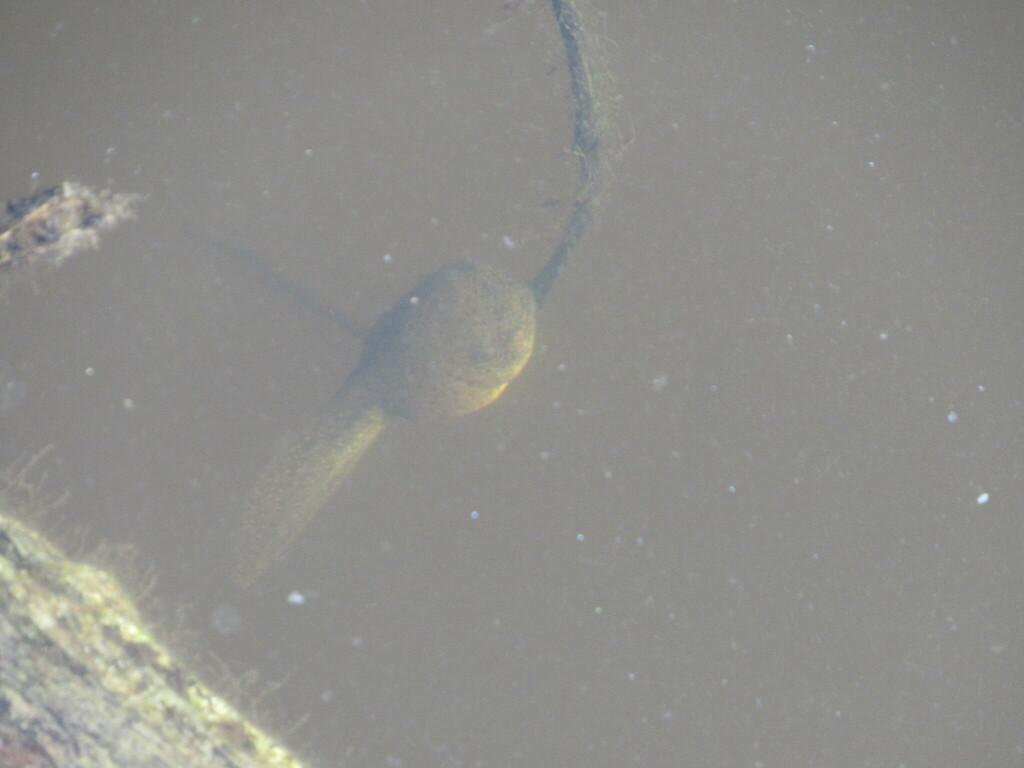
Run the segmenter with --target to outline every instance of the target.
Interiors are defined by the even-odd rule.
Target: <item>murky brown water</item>
[[[470,417],[388,431],[329,508],[254,589],[242,593],[229,582],[228,541],[250,486],[281,437],[323,407],[358,359],[359,340],[263,283],[230,249],[251,249],[326,305],[366,323],[437,267],[471,256],[530,278],[553,249],[576,187],[563,52],[546,2],[225,4],[28,4],[9,11],[0,38],[2,198],[68,178],[148,194],[139,218],[106,238],[102,249],[32,286],[16,286],[0,304],[0,463],[52,443],[48,486],[71,496],[62,513],[97,541],[130,542],[156,570],[165,613],[184,606],[197,643],[238,672],[254,669],[277,687],[261,705],[283,729],[306,716],[289,738],[319,765],[409,765],[1007,766],[1023,761],[1022,710],[1022,329],[1022,11],[1013,3],[953,4],[592,2],[591,19],[604,35],[624,132],[632,135],[597,225],[542,311],[538,354],[496,404]]]

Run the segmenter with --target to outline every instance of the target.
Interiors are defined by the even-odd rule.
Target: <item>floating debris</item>
[[[110,230],[122,221],[135,218],[134,207],[140,198],[137,194],[113,192],[109,190],[96,191],[76,182],[66,182],[27,197],[8,201],[0,213],[0,273],[24,269],[29,275],[55,269],[68,258],[84,251],[98,247],[100,232]]]

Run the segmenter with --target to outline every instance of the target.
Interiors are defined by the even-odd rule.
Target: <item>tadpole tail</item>
[[[330,405],[329,410],[307,425],[304,430],[289,438],[263,469],[253,488],[242,524],[235,538],[235,555],[232,578],[236,585],[244,588],[252,585],[289,547],[295,538],[329,501],[367,450],[375,441],[389,419],[379,407],[367,404],[363,398],[351,397],[344,388]]]
[[[571,90],[575,106],[573,125],[573,149],[579,160],[580,170],[580,186],[571,216],[552,256],[531,283],[538,303],[542,304],[554,283],[566,268],[570,250],[579,242],[591,220],[604,166],[599,117],[595,108],[592,64],[588,59],[585,34],[576,9],[572,0],[552,0],[553,11],[559,27],[566,54],[571,83]]]

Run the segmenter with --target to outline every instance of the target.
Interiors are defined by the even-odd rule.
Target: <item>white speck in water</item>
[[[576,540],[579,542],[583,542],[585,537],[583,533],[578,533],[576,536]]]
[[[306,597],[301,592],[293,591],[288,595],[287,600],[288,603],[294,605],[303,605],[306,601]]]
[[[87,377],[91,377],[95,375],[95,369],[92,367],[87,367],[85,370],[85,374]]]
[[[512,250],[516,248],[517,244],[515,240],[507,235],[502,237],[502,242],[508,250]]]
[[[385,253],[382,257],[382,261],[387,264],[391,264],[394,260],[393,255],[389,253]]]
[[[654,392],[661,392],[667,386],[668,380],[668,376],[666,373],[662,373],[654,378],[651,383],[651,387]]]
[[[470,514],[471,519],[475,519],[473,520],[479,519],[480,515],[479,511],[475,510],[472,510]]]
[[[986,504],[989,500],[990,497],[988,492],[982,492],[976,499],[977,504],[982,505]]]
[[[958,414],[954,411],[951,410],[947,415],[947,422],[951,424],[958,422]]]
[[[417,296],[413,296],[409,298],[409,303],[414,306],[419,304],[419,299]]]
[[[125,398],[123,402],[123,406],[126,410],[131,411],[135,410],[136,406],[135,401],[130,398]]]
[[[28,385],[23,381],[16,379],[12,379],[4,383],[3,387],[0,391],[0,411],[5,411],[12,410],[20,406],[27,396]]]

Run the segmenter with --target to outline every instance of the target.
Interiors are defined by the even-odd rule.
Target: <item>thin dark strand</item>
[[[188,230],[184,233],[187,238],[222,252],[253,271],[262,285],[272,291],[283,293],[293,299],[307,311],[336,325],[356,338],[362,339],[368,330],[366,326],[320,303],[311,292],[275,272],[257,253],[251,250],[235,246],[219,238],[194,231]]]
[[[590,70],[581,48],[582,31],[578,15],[571,0],[552,0],[553,12],[558,23],[566,53],[571,82],[571,90],[575,105],[573,128],[573,149],[580,162],[580,188],[576,198],[573,211],[560,241],[553,254],[531,284],[538,302],[542,304],[554,283],[566,268],[570,251],[581,239],[592,218],[592,213],[599,186],[599,181],[602,170],[601,143],[595,112]]]

